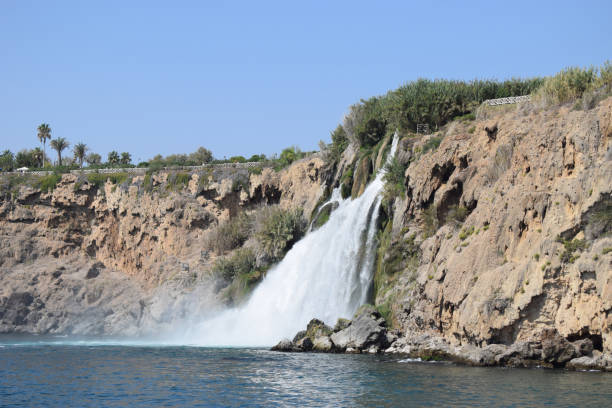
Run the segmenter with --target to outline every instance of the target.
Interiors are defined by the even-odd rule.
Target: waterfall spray
[[[381,200],[380,194],[384,185],[383,180],[384,170],[381,170],[359,198],[342,200],[339,189],[334,190],[329,202],[337,202],[338,206],[331,214],[328,221],[318,229],[309,233],[291,249],[280,263],[271,269],[246,303],[239,307],[227,310],[212,318],[193,326],[177,340],[182,343],[212,346],[271,346],[281,339],[291,336],[304,327],[310,319],[317,318],[332,325],[341,317],[350,318],[361,304],[366,302],[373,278],[372,274],[376,248],[376,226]],[[395,155],[398,139],[395,134],[388,160]]]

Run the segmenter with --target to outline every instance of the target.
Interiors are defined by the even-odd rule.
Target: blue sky
[[[612,57],[612,1],[415,1],[280,1],[218,2],[194,1],[50,1],[0,0],[0,150],[36,147],[36,126],[42,122],[50,123],[54,137],[63,136],[73,143],[82,141],[104,157],[109,150],[129,151],[137,162],[157,154],[188,153],[203,145],[218,157],[277,152],[292,144],[313,151],[320,139],[329,140],[329,134],[352,102],[385,92],[418,77],[463,79],[550,75],[569,65],[598,65]]]

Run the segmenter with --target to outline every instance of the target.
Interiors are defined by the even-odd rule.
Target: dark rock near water
[[[273,351],[278,351],[287,352],[294,351],[294,345],[292,341],[288,339],[283,339],[275,346],[270,349]]]
[[[308,337],[304,337],[301,339],[296,343],[295,342],[295,347],[300,351],[311,351],[313,347],[313,343],[311,339]]]
[[[277,351],[306,351],[360,353],[360,352],[377,353],[385,350],[398,336],[387,332],[385,321],[374,307],[368,305],[359,309],[352,321],[345,319],[340,319],[333,329],[320,320],[312,319],[308,324],[306,330],[297,333],[292,341],[285,339],[271,349]]]

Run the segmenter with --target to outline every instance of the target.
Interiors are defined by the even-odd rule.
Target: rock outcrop
[[[293,340],[284,339],[271,349],[277,351],[304,352],[313,351],[317,352],[376,353],[383,352],[394,338],[387,331],[385,320],[375,308],[370,305],[365,305],[357,311],[352,321],[341,319],[333,329],[317,319],[312,319],[308,324],[307,329],[296,334]]]

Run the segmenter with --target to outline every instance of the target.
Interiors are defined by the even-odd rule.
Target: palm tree
[[[42,143],[43,145],[43,162],[42,160],[43,166],[41,167],[44,167],[45,159],[45,151],[46,141],[47,139],[51,139],[51,129],[49,125],[45,123],[42,123],[38,128],[38,133],[37,135],[39,139]]]
[[[35,161],[40,164],[40,167],[43,167],[44,162],[43,157],[44,159],[44,154],[42,150],[38,147],[37,147],[33,149],[32,148],[31,154]]]
[[[51,140],[50,145],[53,149],[57,151],[58,155],[58,160],[59,166],[62,166],[62,161],[61,152],[69,147],[69,143],[64,137],[63,139],[62,137]]]
[[[86,153],[88,149],[88,147],[83,143],[76,143],[78,144],[74,145],[73,150],[74,156],[79,162],[80,167],[82,168]]]
[[[120,159],[120,163],[124,165],[128,165],[132,162],[131,155],[129,152],[122,152],[121,155]]]
[[[108,163],[112,164],[110,165],[115,165],[119,163],[120,159],[118,152],[113,150],[108,155]]]

